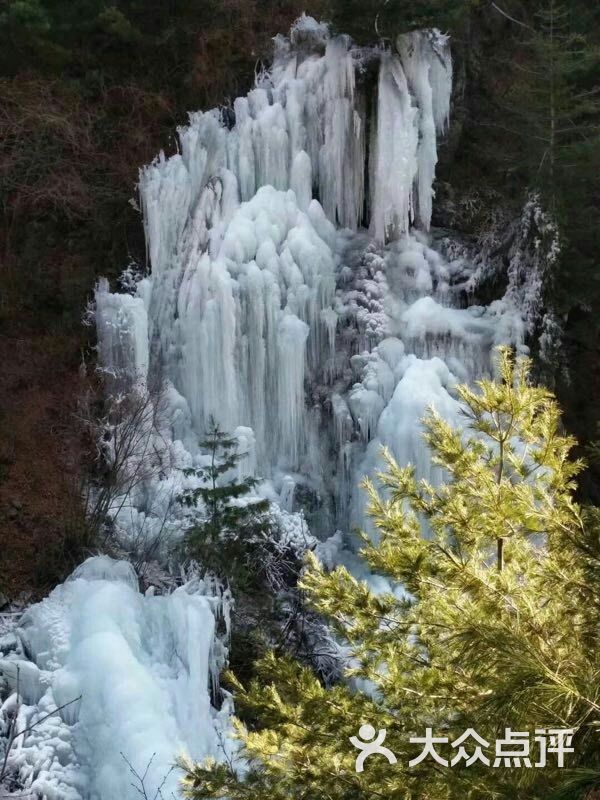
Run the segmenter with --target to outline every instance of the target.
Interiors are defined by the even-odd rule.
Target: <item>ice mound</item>
[[[209,755],[221,759],[230,710],[227,701],[218,712],[211,706],[211,698],[226,652],[215,631],[217,619],[226,611],[226,600],[214,593],[214,587],[197,579],[164,596],[145,596],[139,593],[136,576],[129,564],[104,557],[90,558],[47,598],[27,611],[17,631],[21,646],[0,661],[0,675],[15,691],[18,666],[23,702],[19,715],[19,728],[28,727],[58,707],[69,704],[18,740],[9,757],[10,772],[17,775],[20,786],[34,797],[56,800],[132,800],[140,796],[126,761],[141,775],[148,769],[145,784],[151,797],[162,783],[165,798],[177,793],[178,774],[172,769],[175,757],[184,753],[200,759]]]

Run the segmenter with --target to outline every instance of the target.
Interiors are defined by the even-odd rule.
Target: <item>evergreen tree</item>
[[[519,43],[506,68],[512,79],[496,121],[506,133],[504,151],[510,171],[520,170],[529,187],[540,194],[543,204],[560,228],[560,255],[554,260],[545,289],[546,304],[561,321],[564,329],[563,342],[570,380],[565,380],[560,365],[556,365],[557,392],[570,413],[569,426],[585,441],[600,419],[600,406],[592,398],[595,388],[593,366],[597,361],[600,344],[600,284],[596,278],[600,245],[600,226],[598,222],[598,176],[600,169],[600,32],[597,4],[576,0],[539,0],[535,3],[520,3],[513,13],[519,24],[512,24],[512,34]],[[511,148],[511,133],[516,134]]]
[[[595,42],[589,41],[585,27],[581,25],[582,17],[571,4],[564,4],[554,0],[544,0],[533,14],[530,25],[523,25],[522,42],[523,62],[518,69],[519,79],[515,81],[509,100],[515,102],[511,113],[518,115],[532,185],[545,194],[548,208],[557,216],[563,210],[562,195],[566,187],[579,180],[591,156],[597,151],[600,140],[600,88],[597,84],[597,71],[600,64],[600,50]]]
[[[430,27],[438,27],[445,30],[454,29],[465,19],[472,4],[472,0],[410,0],[377,0],[366,5],[362,0],[330,0],[326,5],[326,12],[331,19],[336,30],[349,34],[359,43],[371,44],[379,38],[393,39],[399,34],[412,30]]]
[[[269,501],[247,498],[259,481],[253,477],[224,480],[227,475],[237,468],[245,454],[238,452],[238,441],[220,429],[217,423],[211,419],[205,440],[199,444],[208,452],[210,463],[198,469],[185,470],[186,475],[193,475],[201,479],[201,485],[184,493],[179,499],[184,506],[202,509],[200,517],[186,533],[185,546],[187,553],[195,558],[205,567],[228,579],[235,585],[244,585],[255,580],[260,570],[251,567],[251,543],[257,537],[266,535],[272,530],[272,522],[268,515]]]
[[[435,461],[447,477],[438,487],[416,479],[412,467],[400,468],[386,452],[387,470],[379,476],[382,488],[366,483],[377,539],[365,538],[363,557],[374,572],[387,575],[396,591],[377,595],[341,567],[328,574],[313,558],[302,584],[314,606],[351,645],[355,660],[349,676],[370,681],[370,694],[355,691],[351,682],[326,689],[308,668],[270,654],[259,666],[259,677],[246,689],[237,683],[236,705],[247,724],[237,723],[250,768],[238,780],[231,765],[186,765],[185,797],[356,800],[382,798],[421,800],[592,798],[593,787],[600,787],[598,729],[600,708],[600,599],[600,519],[597,512],[583,511],[574,500],[575,478],[583,465],[568,458],[575,441],[560,434],[560,412],[550,392],[528,385],[528,362],[502,352],[499,381],[482,380],[474,390],[464,386],[457,389],[465,411],[466,431],[454,430],[432,411],[425,421],[425,436]],[[444,767],[429,757],[412,766],[408,765],[424,748],[410,737],[424,737],[427,728],[449,742],[435,746],[442,759],[457,756],[457,737],[472,728],[490,744],[481,750],[494,763],[496,740],[504,737],[506,728],[534,733],[535,729],[572,728],[577,732],[565,769],[557,768],[556,757],[549,754],[546,768],[493,767],[480,762]],[[356,749],[348,741],[366,723],[387,730],[386,744],[399,759],[394,766],[381,756],[370,756],[362,773],[355,772]],[[473,741],[463,746],[473,754]]]

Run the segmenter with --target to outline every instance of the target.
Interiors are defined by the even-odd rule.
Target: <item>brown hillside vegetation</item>
[[[85,527],[82,523],[82,511],[78,491],[80,472],[80,447],[74,424],[74,402],[79,386],[78,372],[71,365],[72,341],[55,336],[23,337],[1,335],[0,340],[0,357],[5,367],[0,374],[0,521],[2,533],[0,560],[1,589],[8,597],[15,598],[25,589],[44,591],[77,559]]]

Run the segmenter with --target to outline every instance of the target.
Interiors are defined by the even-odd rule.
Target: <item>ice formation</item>
[[[127,762],[141,777],[146,771],[145,786],[150,798],[160,786],[165,799],[177,794],[178,775],[172,769],[175,756],[186,753],[195,758],[222,757],[230,709],[226,703],[218,713],[211,706],[211,692],[223,663],[224,649],[215,633],[218,616],[228,613],[227,600],[214,591],[214,587],[197,579],[165,596],[145,596],[139,593],[137,578],[130,564],[103,557],[90,558],[62,585],[24,614],[13,642],[0,640],[0,652],[7,650],[0,662],[0,680],[6,680],[12,690],[1,711],[16,701],[17,684],[22,701],[17,728],[29,727],[59,707],[69,704],[34,727],[26,737],[17,740],[9,755],[9,767],[28,796],[58,800],[86,800],[90,798],[130,800],[140,796]]]
[[[287,39],[278,37],[273,66],[232,109],[191,114],[189,125],[179,130],[180,151],[169,159],[161,155],[140,173],[140,189],[150,269],[127,293],[113,293],[103,280],[95,293],[99,359],[116,397],[131,395],[149,401],[138,442],[120,468],[135,479],[109,509],[120,544],[127,550],[168,551],[186,527],[185,510],[174,500],[197,480],[189,470],[206,460],[198,444],[211,417],[238,437],[245,458],[239,469],[264,478],[255,491],[272,502],[283,542],[301,550],[327,539],[316,549],[329,564],[342,557],[362,578],[364,571],[339,532],[365,522],[358,481],[378,468],[381,445],[387,445],[401,463],[414,463],[419,474],[436,480],[421,436],[420,419],[431,404],[450,421],[461,422],[454,386],[491,371],[493,346],[507,341],[520,346],[525,333],[517,305],[511,296],[485,307],[468,306],[474,267],[467,258],[443,256],[430,225],[438,141],[448,125],[452,79],[449,41],[436,31],[408,33],[388,48],[358,49],[345,37],[331,37],[327,27],[303,16]],[[13,756],[26,784],[51,800],[126,800],[134,796],[120,752],[142,771],[155,751],[151,777],[156,782],[180,749],[196,757],[215,753],[226,713],[211,710],[208,686],[219,662],[213,623],[219,602],[195,583],[166,596],[143,597],[126,566],[94,560],[28,614],[20,632],[32,661],[23,671],[28,693],[22,714],[38,714],[82,693],[80,704],[26,739]],[[106,426],[107,453],[121,422]],[[159,375],[160,392],[151,394]]]
[[[162,154],[140,173],[140,190],[151,269],[129,295],[111,294],[105,282],[98,286],[96,310],[100,359],[110,374],[143,387],[150,371],[160,372],[165,382],[166,409],[160,447],[166,458],[159,480],[119,509],[116,520],[125,537],[141,521],[150,527],[165,511],[165,498],[181,480],[171,467],[191,466],[201,458],[197,442],[212,417],[227,431],[250,430],[250,462],[265,482],[260,491],[287,512],[298,512],[308,494],[314,513],[306,512],[313,533],[321,537],[364,521],[354,487],[363,473],[374,468],[380,444],[388,444],[401,461],[417,461],[425,474],[429,460],[420,440],[419,419],[431,403],[457,418],[452,385],[490,371],[493,347],[504,342],[521,343],[524,331],[515,302],[500,300],[488,307],[468,307],[468,291],[474,268],[465,258],[444,258],[429,234],[438,141],[448,127],[452,86],[452,63],[448,38],[434,30],[401,35],[392,48],[356,49],[347,37],[331,37],[326,26],[302,16],[287,39],[278,36],[272,69],[258,77],[255,88],[226,111],[191,113],[189,126],[179,130],[180,151],[167,160]],[[159,500],[157,509],[148,507],[148,497]]]

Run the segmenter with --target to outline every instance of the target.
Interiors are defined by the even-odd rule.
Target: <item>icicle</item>
[[[375,238],[382,242],[408,232],[413,216],[413,185],[418,169],[417,155],[418,133],[416,122],[417,110],[412,105],[406,78],[399,59],[390,53],[382,53],[379,74],[376,135],[372,145],[373,167],[371,177],[371,231]]]
[[[304,402],[305,348],[310,328],[293,314],[283,314],[279,324],[278,343],[279,357],[278,380],[278,405],[279,413],[278,426],[280,437],[279,452],[286,455],[292,464],[296,463],[301,447],[301,437],[303,433]]]
[[[141,386],[145,384],[149,366],[148,320],[143,300],[128,294],[110,294],[107,279],[100,279],[95,294],[99,362],[106,373],[113,378],[119,388],[130,388],[136,383]]]
[[[352,436],[353,426],[352,417],[346,401],[340,394],[334,393],[331,398],[336,446],[337,452],[342,456],[346,444]]]
[[[312,167],[309,156],[303,149],[297,152],[292,163],[290,184],[292,189],[295,193],[299,208],[303,211],[307,211],[312,199]]]
[[[279,504],[281,509],[288,512],[293,512],[293,507],[294,497],[296,486],[296,482],[291,475],[285,475],[282,482],[282,488],[281,488]]]
[[[448,125],[452,84],[452,62],[447,38],[437,31],[419,31],[399,36],[397,40],[397,48],[400,54],[410,90],[415,97],[418,109],[419,142],[417,155],[418,169],[416,178],[417,198],[417,218],[422,228],[428,231],[431,221],[434,177],[437,160],[437,134],[443,133]]]
[[[417,156],[418,167],[416,176],[417,200],[416,204],[418,221],[425,230],[429,229],[432,211],[433,183],[437,161],[436,134],[433,106],[433,94],[430,80],[431,58],[431,50],[428,39],[423,33],[418,32],[398,37],[397,45],[410,89],[417,100],[419,137]]]
[[[444,134],[449,126],[451,101],[453,82],[453,65],[448,35],[442,34],[437,28],[427,32],[431,50],[430,55],[430,79],[433,95],[433,108],[436,130],[439,135]]]
[[[319,154],[319,180],[320,194],[323,206],[330,219],[344,227],[356,228],[360,221],[364,196],[364,177],[365,144],[363,133],[365,126],[361,116],[362,109],[355,104],[355,87],[354,66],[351,55],[348,51],[348,41],[342,38],[328,41],[325,58],[326,68],[322,101],[322,112],[324,119],[324,141]]]

